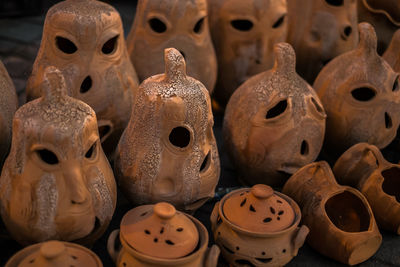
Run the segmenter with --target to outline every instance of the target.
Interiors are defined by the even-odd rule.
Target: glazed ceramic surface
[[[250,184],[264,183],[273,186],[283,185],[289,176],[301,167],[315,160],[319,153],[322,146],[324,135],[326,114],[316,93],[295,71],[295,54],[292,47],[286,43],[275,44],[275,65],[273,69],[254,76],[237,89],[231,98],[226,108],[223,129],[223,135],[227,150],[240,173],[240,177],[243,182]]]
[[[13,122],[13,133],[11,151],[5,162],[0,179],[0,210],[3,221],[12,237],[23,245],[53,239],[78,242],[85,244],[92,243],[104,233],[111,219],[116,205],[116,187],[112,170],[102,150],[99,137],[95,112],[87,104],[66,95],[67,88],[62,75],[60,71],[53,67],[48,67],[45,71],[43,97],[28,103],[17,110]]]

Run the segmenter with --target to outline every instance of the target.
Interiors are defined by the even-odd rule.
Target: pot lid
[[[173,205],[165,202],[161,202],[154,205],[148,205],[140,206],[129,211],[123,218],[121,224],[121,237],[134,249],[146,255],[159,258],[172,259],[183,257],[194,251],[198,243],[199,235],[197,228],[191,219],[181,212],[177,211]]]
[[[249,231],[260,232],[275,232],[283,230],[291,226],[295,218],[295,213],[289,202],[274,192],[271,187],[263,184],[258,184],[249,189],[241,189],[231,193],[223,204],[223,212],[226,218],[232,223],[240,227]]]
[[[28,247],[21,251],[11,258],[7,266],[30,267],[68,267],[72,266],[79,267],[79,266],[86,267],[98,267],[103,266],[99,258],[93,252],[88,249],[76,244],[58,241],[50,241]]]

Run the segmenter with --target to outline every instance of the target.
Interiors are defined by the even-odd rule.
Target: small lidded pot
[[[207,251],[208,239],[208,234],[206,228],[195,218],[182,212],[177,211],[173,205],[165,202],[161,202],[154,205],[145,205],[137,207],[131,210],[123,217],[120,230],[116,230],[110,234],[107,246],[108,251],[110,255],[115,261],[117,266],[166,266],[199,266],[216,267],[219,254],[218,246],[214,245]],[[118,251],[115,250],[115,240],[119,231],[122,248]]]
[[[211,216],[212,229],[215,241],[220,248],[223,256],[232,266],[282,266],[289,262],[293,257],[297,255],[298,249],[303,245],[309,230],[305,225],[298,227],[301,217],[301,213],[299,207],[292,199],[285,195],[278,192],[274,192],[272,188],[263,184],[257,184],[251,188],[245,188],[234,191],[228,194],[219,202],[215,206]]]
[[[103,267],[102,263],[96,254],[90,250],[80,245],[68,242],[57,241],[53,240],[32,245],[23,249],[10,258],[4,267],[68,267],[72,266],[79,267]]]

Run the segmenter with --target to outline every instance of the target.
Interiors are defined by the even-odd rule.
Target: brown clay
[[[228,194],[219,202],[215,206],[210,218],[215,241],[220,248],[223,256],[232,266],[282,266],[289,262],[293,257],[297,255],[298,249],[302,246],[309,231],[305,225],[298,227],[301,217],[301,213],[297,204],[290,198],[278,192],[274,192],[270,186],[259,184],[249,188],[239,189]]]
[[[47,66],[55,66],[63,73],[69,90],[68,94],[83,101],[91,106],[96,112],[102,144],[106,152],[110,157],[114,150],[122,133],[128,122],[131,111],[132,98],[138,85],[137,77],[128,55],[125,43],[121,19],[118,12],[108,4],[93,0],[67,0],[54,5],[47,13],[40,48],[34,64],[32,73],[27,85],[27,97],[28,101],[41,96],[41,78]]]
[[[78,267],[102,267],[103,265],[97,255],[88,249],[82,246],[73,243],[56,241],[48,241],[27,247],[17,253],[6,263],[5,267],[69,267],[73,266]]]
[[[220,250],[214,245],[209,249],[207,249],[208,239],[208,234],[206,229],[198,220],[191,216],[175,210],[174,206],[165,202],[161,202],[154,205],[145,205],[134,208],[125,214],[121,222],[120,239],[122,246],[119,250],[115,251],[115,239],[117,238],[119,230],[115,230],[109,237],[107,247],[110,255],[119,267],[127,266],[144,267],[155,266],[200,267],[216,267]]]
[[[252,0],[248,1],[236,0],[209,0],[210,29],[215,47],[218,61],[218,75],[216,88],[214,94],[219,103],[225,106],[233,93],[241,84],[254,75],[267,70],[273,66],[273,47],[276,43],[285,41],[287,35],[286,0]]]
[[[141,82],[150,76],[163,73],[164,69],[163,59],[164,49],[171,47],[176,48],[184,56],[187,66],[187,71],[190,76],[202,82],[210,93],[213,91],[217,76],[217,62],[215,53],[211,39],[209,30],[207,8],[207,0],[201,0],[189,1],[185,0],[139,0],[137,5],[135,18],[127,40],[128,51],[132,62],[136,69]]]
[[[14,114],[18,107],[18,103],[17,96],[14,85],[6,69],[0,60],[0,130],[0,170],[3,165],[5,158],[9,151],[11,143],[12,133],[12,119]]]
[[[381,148],[385,147],[394,139],[400,120],[400,94],[398,84],[398,74],[393,71],[386,61],[379,56],[376,51],[376,37],[373,27],[367,23],[359,23],[360,41],[356,49],[335,58],[322,69],[314,84],[314,88],[317,92],[327,113],[327,126],[325,139],[327,149],[333,154],[340,154],[353,145],[360,142],[367,142]]]
[[[116,205],[116,186],[112,170],[102,150],[99,137],[95,112],[87,104],[66,95],[67,88],[61,72],[54,67],[47,67],[44,73],[43,97],[28,103],[19,108],[15,114],[13,122],[13,132],[11,150],[5,162],[0,179],[0,209],[3,220],[12,237],[23,245],[53,239],[78,242],[84,244],[92,243],[104,233],[111,219]]]
[[[400,29],[394,33],[390,43],[388,47],[382,57],[384,58],[393,69],[394,71],[399,72],[400,72]]]
[[[378,38],[378,49],[379,55],[383,53],[389,44],[393,34],[396,30],[400,28],[400,6],[398,0],[358,0],[358,17],[360,22],[364,21],[372,24],[376,31]]]
[[[252,184],[262,183],[274,186],[283,185],[288,177],[301,167],[315,160],[319,153],[322,146],[325,128],[325,112],[316,93],[295,71],[295,54],[292,47],[286,43],[275,44],[274,54],[276,59],[274,69],[258,74],[247,81],[234,92],[226,108],[223,129],[223,134],[226,148],[238,169],[242,179],[245,183]]]
[[[337,56],[353,49],[357,46],[358,37],[357,26],[357,3],[353,0],[314,0],[308,1],[288,0],[288,41],[295,49],[297,56],[297,70],[300,75],[311,84],[325,64]]]
[[[130,123],[122,136],[117,149],[115,165],[115,173],[123,192],[136,205],[164,201],[169,202],[179,209],[192,211],[198,208],[214,195],[214,191],[218,181],[220,172],[219,157],[213,131],[213,118],[209,94],[205,87],[198,81],[186,75],[184,58],[175,48],[165,49],[165,73],[153,76],[145,80],[139,87],[140,92],[136,97]]]
[[[378,225],[384,229],[395,232],[400,236],[400,165],[391,163],[385,160],[379,149],[375,146],[364,143],[359,143],[347,150],[337,161],[333,169],[333,171],[339,183],[349,185],[358,189],[367,199],[374,213]]]
[[[299,170],[288,180],[283,189],[282,192],[293,198],[298,203],[301,208],[303,217],[302,222],[311,229],[307,239],[309,245],[322,254],[345,264],[353,265],[363,262],[372,256],[378,249],[382,240],[372,212],[367,200],[359,191],[351,187],[338,185],[330,168],[327,162],[319,161],[305,166]]]

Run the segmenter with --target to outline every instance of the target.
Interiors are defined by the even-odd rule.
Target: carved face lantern
[[[297,70],[300,75],[311,84],[325,64],[335,57],[353,49],[357,46],[358,37],[358,33],[356,29],[357,23],[357,5],[356,0],[316,0],[306,1],[288,0],[288,15],[289,21],[288,42],[293,45],[297,55]],[[303,14],[307,14],[305,18]]]
[[[41,79],[43,72],[47,66],[55,66],[63,73],[71,96],[79,99],[90,105],[96,112],[99,122],[99,128],[102,142],[106,141],[103,145],[109,155],[114,150],[122,133],[128,122],[131,111],[131,104],[134,91],[138,85],[136,73],[128,57],[121,20],[117,11],[109,5],[98,1],[90,0],[68,0],[58,3],[49,10],[46,17],[41,45],[27,87],[27,99],[31,100],[41,95]]]
[[[165,49],[171,47],[178,49],[180,53],[184,56],[187,66],[188,74],[203,83],[211,94],[215,85],[217,73],[217,65],[216,58],[209,31],[207,12],[207,4],[206,0],[139,0],[138,3],[135,19],[127,42],[130,58],[136,69],[140,80],[142,81],[150,76],[164,72],[163,55]]]
[[[112,170],[101,148],[95,113],[89,106],[82,102],[67,96],[64,80],[60,71],[52,67],[45,69],[44,96],[23,106],[16,112],[13,123],[13,135],[11,151],[4,165],[0,181],[0,195],[1,213],[4,223],[14,239],[23,244],[28,244],[53,239],[78,242],[85,244],[91,243],[101,236],[106,229],[115,209],[116,201],[116,187]]]
[[[334,59],[322,70],[315,81],[314,86],[327,112],[326,146],[330,153],[339,154],[356,143],[367,142],[381,148],[385,147],[394,139],[400,120],[400,92],[398,82],[398,76],[386,62],[376,52],[377,39],[373,27],[367,23],[359,23],[360,39],[358,48]]]
[[[251,78],[238,88],[232,96],[226,108],[223,129],[224,139],[227,150],[241,173],[241,179],[248,184],[264,183],[273,186],[282,185],[290,175],[294,173],[297,169],[315,160],[318,155],[322,145],[325,127],[325,112],[315,92],[295,71],[295,54],[293,48],[288,43],[280,43],[275,45],[274,53],[276,60],[274,68],[266,72],[261,73]]]
[[[250,77],[260,72],[265,71],[273,66],[273,47],[275,43],[281,42],[286,40],[287,31],[286,12],[286,0],[209,0],[210,27],[218,59],[218,77],[215,96],[221,104],[226,105],[230,97],[239,86]]]
[[[218,181],[220,170],[218,153],[213,131],[213,118],[209,94],[203,85],[198,81],[186,75],[184,58],[176,49],[170,48],[165,50],[165,65],[166,73],[153,76],[144,81],[139,88],[140,92],[135,100],[132,118],[119,143],[116,155],[115,170],[120,185],[125,194],[134,204],[153,203],[163,201],[169,202],[179,209],[191,211],[201,206],[208,199],[214,196],[215,187]]]

